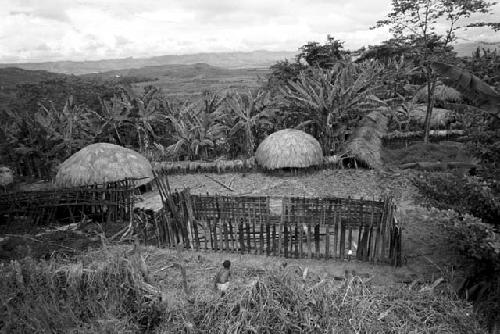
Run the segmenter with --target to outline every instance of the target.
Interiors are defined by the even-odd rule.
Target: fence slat
[[[256,217],[256,212],[255,208],[256,207],[252,208],[252,213],[251,220],[252,224],[253,242],[254,250],[255,254],[258,254],[257,238],[256,229],[256,221],[255,215]]]
[[[346,232],[344,219],[342,219],[342,215],[340,215],[339,219],[340,219],[339,223],[340,227],[340,245],[339,247],[340,259],[343,260],[345,259],[345,232]]]
[[[326,210],[326,206],[325,208],[325,210],[329,213],[325,213],[324,217],[323,218],[323,222],[325,225],[325,259],[327,259],[327,261],[330,257],[330,220],[327,220],[326,216],[328,215],[329,217],[330,213],[330,207],[331,209],[330,203],[325,203],[325,205],[327,205],[328,209]]]

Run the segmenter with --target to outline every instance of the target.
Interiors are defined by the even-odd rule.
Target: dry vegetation
[[[264,262],[258,260],[248,261],[235,255],[230,256],[233,263],[233,277],[229,293],[222,297],[213,291],[211,280],[221,261],[223,254],[186,253],[148,248],[143,250],[123,245],[85,254],[72,261],[62,259],[37,262],[30,259],[3,264],[1,272],[0,295],[4,302],[1,309],[2,329],[9,333],[40,332],[120,333],[142,331],[153,331],[157,333],[191,333],[214,332],[246,333],[250,332],[267,333],[299,332],[322,333],[326,332],[355,333],[482,333],[470,305],[457,299],[446,290],[434,291],[432,284],[419,284],[388,286],[377,286],[365,275],[350,271],[346,277],[341,278],[305,267],[268,260]],[[186,270],[186,285],[181,272]]]

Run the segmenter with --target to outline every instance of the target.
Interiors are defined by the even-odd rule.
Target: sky
[[[169,54],[185,54],[203,52],[249,51],[259,50],[280,51],[293,51],[310,41],[325,42],[327,34],[344,41],[347,49],[356,49],[364,45],[373,45],[387,39],[389,35],[386,29],[369,30],[378,20],[383,19],[390,10],[390,0],[0,0],[0,62],[32,62],[70,60],[77,61],[132,57],[146,57]],[[462,41],[500,41],[500,33],[484,28],[468,30],[459,34]],[[493,6],[493,14],[488,17],[472,17],[471,20],[500,21],[500,4]]]

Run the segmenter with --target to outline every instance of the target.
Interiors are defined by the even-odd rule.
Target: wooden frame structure
[[[0,216],[12,218],[21,217],[28,219],[35,225],[45,225],[56,221],[60,223],[72,223],[79,222],[86,217],[91,217],[98,222],[121,221],[130,223],[133,219],[134,195],[136,191],[134,179],[125,179],[119,181],[101,184],[67,188],[52,188],[44,190],[26,191],[17,191],[0,194]]]
[[[191,195],[188,188],[181,191],[171,191],[166,175],[155,175],[164,208],[156,213],[150,213],[150,217],[144,212],[137,213],[145,221],[151,221],[158,246],[177,247],[181,245],[186,248],[217,251],[282,256],[286,258],[355,259],[377,263],[389,263],[395,266],[401,265],[401,245],[402,239],[401,228],[394,216],[396,207],[392,197],[380,201],[348,198],[333,198],[259,197],[241,196]],[[145,228],[145,240],[147,232]]]

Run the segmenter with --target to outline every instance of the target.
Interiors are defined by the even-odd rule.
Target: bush
[[[423,173],[413,179],[413,182],[428,202],[434,207],[441,209],[452,209],[462,214],[469,213],[480,218],[486,223],[500,226],[500,199],[490,188],[487,183],[479,178],[470,178],[460,175],[445,173]]]
[[[496,324],[500,322],[500,281],[500,239],[493,226],[489,224],[482,223],[480,219],[467,214],[463,215],[451,210],[433,210],[432,214],[436,222],[448,228],[450,240],[455,244],[457,249],[464,257],[464,263],[467,267],[466,278],[463,282],[458,291],[461,296],[474,303],[474,309],[483,319],[490,329]]]

